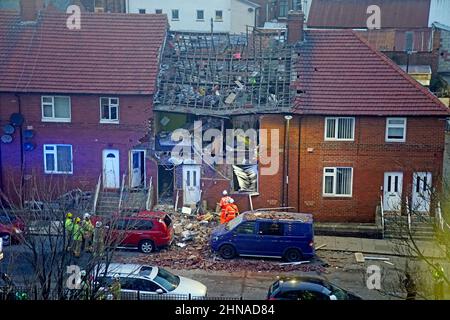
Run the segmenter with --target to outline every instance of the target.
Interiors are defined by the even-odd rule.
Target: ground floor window
[[[45,173],[60,173],[73,174],[73,168],[72,147],[71,145],[53,144],[55,145],[47,144],[44,147],[44,165]]]
[[[351,196],[352,194],[353,168],[349,167],[324,167],[323,186],[323,196]]]

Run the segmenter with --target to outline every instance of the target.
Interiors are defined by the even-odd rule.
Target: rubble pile
[[[278,271],[282,272],[295,271],[301,271],[306,272],[311,271],[324,272],[324,268],[320,262],[314,262],[307,264],[288,264],[280,265],[283,261],[278,259],[264,260],[260,258],[235,258],[230,260],[226,260],[213,253],[210,248],[209,241],[211,232],[218,224],[218,215],[210,213],[201,216],[189,215],[182,215],[179,213],[173,213],[174,239],[170,247],[148,255],[144,254],[130,257],[121,257],[119,262],[130,263],[135,263],[155,265],[175,269],[199,269],[215,271],[225,270],[226,271],[244,271],[265,272]]]
[[[247,219],[250,220],[262,219],[281,220],[294,220],[304,222],[304,223],[313,221],[310,215],[308,215],[297,213],[284,212],[276,211],[259,211],[261,212],[251,213],[247,213]]]

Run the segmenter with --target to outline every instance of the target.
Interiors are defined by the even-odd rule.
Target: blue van
[[[263,211],[259,212],[247,212],[240,215],[226,224],[221,225],[212,231],[210,243],[213,251],[217,252],[225,259],[230,259],[238,255],[243,256],[253,256],[283,258],[289,262],[293,262],[311,258],[315,255],[314,246],[313,220],[311,214],[294,213],[284,212]]]

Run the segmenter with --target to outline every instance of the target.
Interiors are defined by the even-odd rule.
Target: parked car
[[[273,283],[269,290],[267,299],[272,300],[363,300],[360,296],[341,288],[321,277],[305,276],[298,276],[296,277],[283,277]]]
[[[304,259],[308,259],[314,256],[313,227],[313,220],[310,214],[274,212],[246,212],[227,223],[220,226],[213,230],[210,241],[212,250],[218,252],[224,259],[230,259],[238,255],[243,256],[253,256],[274,257],[283,258],[290,262],[299,261]]]
[[[172,223],[172,219],[166,212],[158,212],[144,211],[134,215],[126,216],[115,215],[106,219],[102,217],[94,217],[93,219],[94,226],[96,221],[101,221],[111,228],[111,235],[112,241],[119,241],[119,247],[136,248],[145,253],[150,253],[159,248],[170,245],[173,239],[174,232]]]
[[[4,213],[0,213],[0,236],[3,240],[3,245],[6,246],[13,244],[11,243],[16,243],[20,241],[20,236],[23,232],[24,226],[23,222],[16,216],[11,214]]]
[[[175,275],[165,269],[154,266],[141,265],[137,264],[128,264],[110,263],[106,271],[106,264],[101,264],[94,268],[91,274],[97,285],[98,291],[106,290],[111,284],[115,277],[119,277],[122,299],[140,299],[145,300],[146,298],[151,299],[148,295],[153,295],[157,294],[166,295],[181,295],[185,296],[189,295],[193,298],[206,297],[207,293],[207,287],[201,283],[195,280]]]

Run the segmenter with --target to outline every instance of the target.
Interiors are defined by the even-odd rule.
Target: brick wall
[[[355,120],[355,142],[324,142],[324,117],[315,116],[307,117],[295,117],[291,120],[289,134],[289,184],[287,189],[288,201],[285,205],[295,207],[295,211],[313,213],[317,221],[375,222],[375,210],[380,201],[381,187],[384,182],[384,172],[395,171],[403,171],[403,195],[411,194],[412,186],[412,174],[417,171],[432,171],[434,186],[438,185],[442,175],[445,121],[437,118],[408,118],[406,143],[385,143],[385,117],[360,117]],[[253,197],[254,208],[269,207],[277,207],[283,205],[283,150],[285,121],[281,115],[266,115],[260,117],[260,128],[280,130],[280,168],[276,174],[271,176],[259,176],[259,194]],[[353,166],[353,194],[351,198],[331,198],[322,196],[322,188],[323,170],[324,166]],[[209,206],[219,200],[222,189],[229,189],[229,184],[224,180],[208,186],[206,198]],[[248,194],[233,195],[242,211],[249,209]]]
[[[27,94],[21,96],[21,106],[25,121],[23,129],[32,128],[35,132],[35,137],[30,140],[36,144],[36,150],[24,152],[25,174],[37,176],[40,181],[51,179],[55,181],[64,180],[65,188],[78,187],[85,189],[92,189],[97,182],[98,177],[102,170],[102,149],[119,149],[120,167],[121,174],[128,170],[128,152],[132,147],[140,144],[139,140],[143,138],[148,128],[148,120],[152,115],[151,107],[152,101],[150,96],[118,96],[120,100],[119,115],[120,125],[99,123],[100,111],[99,96],[93,95],[71,95],[71,123],[54,123],[41,121],[41,94]],[[43,144],[71,144],[73,155],[73,175],[49,175],[44,173]],[[0,146],[4,187],[11,186],[8,180],[20,173],[20,140],[17,128],[11,144],[4,144]],[[8,123],[11,113],[18,112],[18,99],[12,94],[1,93],[0,98],[0,126]],[[147,161],[147,174],[156,176],[154,163]]]

